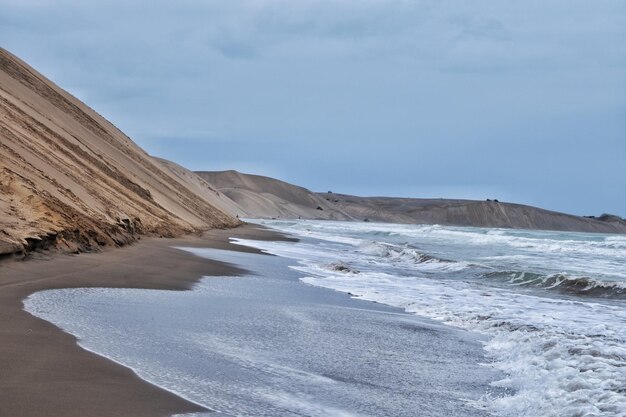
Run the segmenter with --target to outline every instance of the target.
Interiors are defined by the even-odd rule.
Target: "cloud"
[[[261,167],[269,172],[281,172],[311,188],[328,188],[333,180],[347,192],[368,190],[376,177],[378,194],[385,189],[428,190],[438,187],[470,193],[473,183],[477,190],[510,186],[509,194],[557,209],[591,212],[626,208],[626,197],[586,187],[585,193],[574,192],[574,183],[606,182],[614,189],[626,188],[626,178],[619,172],[626,154],[626,4],[610,0],[501,1],[403,0],[310,0],[120,1],[79,2],[67,0],[0,0],[0,36],[4,45],[116,123],[149,151],[197,167],[223,166],[224,161],[243,167]],[[555,198],[557,188],[570,191]]]

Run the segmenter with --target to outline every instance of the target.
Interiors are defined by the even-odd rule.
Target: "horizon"
[[[333,2],[313,0],[295,4],[281,1],[160,4],[137,2],[120,10],[121,1],[76,5],[66,1],[11,2],[0,0],[3,46],[106,117],[151,155],[166,158],[193,170],[215,171],[229,169],[275,178],[321,192],[328,190],[354,195],[485,200],[489,198],[578,215],[626,214],[626,195],[615,191],[626,188],[626,24],[626,6],[608,0],[595,3],[559,1],[546,5],[540,2],[493,4],[483,1],[469,5],[405,1]]]

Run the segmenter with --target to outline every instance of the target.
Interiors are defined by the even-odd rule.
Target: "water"
[[[500,392],[489,383],[500,376],[498,371],[487,365],[481,343],[486,339],[477,334],[452,328],[384,305],[353,299],[342,293],[307,285],[299,281],[301,274],[288,268],[296,262],[284,258],[209,249],[187,249],[196,255],[238,264],[252,272],[246,277],[207,277],[192,291],[182,292],[121,289],[71,289],[46,291],[34,294],[25,301],[28,312],[52,322],[78,338],[80,345],[131,368],[142,378],[217,412],[206,415],[245,416],[344,416],[428,416],[477,417],[487,415],[480,400],[486,395]]]
[[[235,278],[206,278],[193,292],[93,289],[55,290],[34,294],[25,303],[27,310],[56,324],[79,338],[81,345],[135,369],[141,377],[226,415],[259,416],[567,416],[626,416],[626,236],[411,225],[310,221],[264,221],[260,223],[301,238],[299,243],[236,240],[240,244],[256,247],[281,258],[213,250],[193,250],[195,254],[238,264],[254,272],[250,276]]]
[[[238,241],[274,254],[298,260],[296,269],[304,274],[303,282],[348,293],[358,298],[388,304],[454,326],[479,332],[491,337],[483,348],[505,376],[491,384],[510,394],[483,398],[483,405],[491,414],[501,416],[626,416],[626,237],[613,235],[363,223],[267,221],[263,224],[303,238],[300,243]]]

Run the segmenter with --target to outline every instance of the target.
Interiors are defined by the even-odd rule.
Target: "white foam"
[[[361,243],[349,243],[353,247],[332,251],[326,250],[318,243],[304,241],[300,243],[238,241],[277,255],[289,257],[300,261],[296,269],[305,274],[304,282],[349,293],[356,297],[400,307],[408,311],[438,320],[451,325],[483,333],[493,337],[484,345],[488,356],[508,377],[493,384],[511,391],[511,395],[498,398],[486,397],[477,405],[499,416],[626,416],[626,305],[617,299],[610,303],[599,300],[546,297],[517,292],[513,285],[510,290],[487,286],[482,282],[446,279],[446,274],[425,277],[422,263],[406,262],[406,253],[397,252],[397,246],[369,241],[373,231],[409,234],[425,234],[441,246],[442,241],[455,240],[450,245],[453,257],[464,254],[454,250],[460,245],[500,247],[503,254],[485,260],[492,266],[500,262],[512,262],[521,267],[554,268],[553,261],[577,272],[584,264],[586,273],[606,275],[613,279],[624,276],[626,258],[619,261],[626,239],[594,235],[518,232],[521,236],[501,231],[465,230],[456,228],[385,225],[340,224],[336,228],[328,222],[309,222],[308,228],[318,234],[345,234]],[[359,270],[358,275],[327,267],[338,260]],[[292,227],[280,225],[283,231],[299,235],[299,224]],[[404,269],[403,274],[396,274],[399,260]],[[607,263],[602,258],[611,257],[611,262]]]
[[[476,263],[491,262],[499,264],[510,256],[525,257],[524,265],[542,272],[548,265],[553,273],[566,271],[575,276],[583,276],[593,270],[597,279],[626,280],[626,269],[623,263],[626,258],[626,237],[602,234],[576,233],[459,227],[447,227],[436,225],[409,225],[370,223],[315,221],[290,222],[284,221],[262,221],[262,223],[287,233],[294,233],[300,236],[313,238],[358,246],[365,241],[386,241],[390,243],[406,242],[420,246],[431,246],[436,245],[450,249],[472,248],[472,252],[463,254],[468,259],[453,259]],[[508,259],[514,265],[514,259]]]

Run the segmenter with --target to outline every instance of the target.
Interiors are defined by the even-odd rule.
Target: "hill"
[[[230,170],[232,171],[206,172],[197,172],[197,174],[237,204],[238,208],[237,214],[241,217],[256,218],[297,218],[333,220],[353,220],[351,216],[322,197],[304,188],[271,178],[257,175],[245,174]]]
[[[255,175],[244,174],[234,171],[197,173],[239,205],[243,216],[254,218],[292,218],[348,220],[419,224],[433,224],[462,226],[549,230],[606,233],[626,233],[626,222],[614,216],[602,216],[598,218],[582,217],[551,211],[525,205],[493,201],[481,201],[450,199],[424,199],[381,197],[363,197],[331,193],[314,193],[304,188],[271,178]]]
[[[239,221],[217,207],[219,200],[209,193],[196,194],[194,180],[177,175],[152,158],[111,123],[6,50],[0,48],[0,255],[28,252],[40,248],[53,248],[74,252],[94,250],[103,245],[123,245],[144,234],[171,236],[200,230],[235,226]]]
[[[332,194],[336,206],[355,217],[373,221],[403,223],[432,224],[480,227],[547,230],[605,233],[626,233],[626,223],[622,221],[608,221],[571,215],[530,206],[505,202],[437,199],[419,199],[376,197],[360,197]]]

